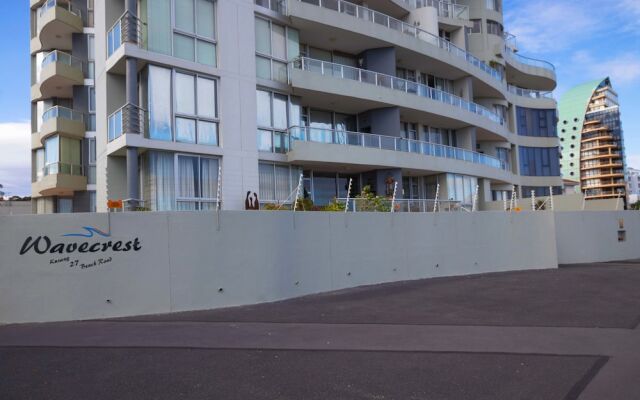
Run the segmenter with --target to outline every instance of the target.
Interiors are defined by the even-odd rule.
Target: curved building
[[[562,154],[561,164],[563,177],[580,181],[580,188],[587,200],[592,199],[621,198],[626,201],[626,193],[624,144],[617,96],[608,77],[578,85],[564,94],[559,105],[559,117],[558,128],[560,135]]]
[[[349,180],[354,194],[366,186],[384,196],[396,189],[405,210],[435,196],[468,207],[477,191],[480,203],[509,197],[514,185],[522,197],[561,192],[556,104],[550,93],[557,86],[553,64],[519,55],[514,37],[503,31],[502,0],[462,0],[452,3],[433,0],[373,0],[368,2],[336,0],[119,0],[100,2],[89,0],[31,0],[32,22],[34,194],[37,212],[106,210],[108,200],[127,200],[131,205],[153,210],[204,210],[213,208],[240,209],[257,196],[261,205],[291,201],[294,190],[302,181],[303,195],[319,206],[346,196]]]

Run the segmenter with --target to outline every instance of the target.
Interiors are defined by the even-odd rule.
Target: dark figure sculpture
[[[251,191],[247,191],[245,202],[245,210],[249,210],[253,209],[253,207],[251,199],[250,200]]]

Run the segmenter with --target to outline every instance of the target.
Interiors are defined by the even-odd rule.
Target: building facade
[[[628,204],[632,205],[637,202],[640,198],[640,170],[634,168],[628,167],[627,170],[627,184]]]
[[[619,198],[626,200],[625,159],[623,134],[617,95],[612,86],[609,77],[585,83],[572,88],[564,94],[559,104],[559,115],[558,128],[560,135],[562,154],[561,161],[563,177],[580,181],[580,189],[584,194],[586,200],[594,199]]]
[[[346,196],[351,181],[353,195],[368,186],[374,193],[412,200],[441,198],[468,207],[476,193],[480,203],[510,196],[514,186],[521,197],[561,192],[556,104],[551,94],[557,83],[552,64],[519,55],[514,37],[503,31],[502,0],[461,0],[455,4],[432,0],[374,0],[364,4],[339,0],[30,0],[31,12],[33,195],[36,212],[106,211],[108,200],[127,200],[129,205],[152,210],[171,210],[244,209],[248,199],[259,199],[260,204],[291,202],[300,182],[302,195],[318,206]]]

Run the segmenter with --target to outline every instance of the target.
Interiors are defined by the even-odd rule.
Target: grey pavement
[[[511,272],[394,283],[358,288],[272,303],[224,309],[92,321],[0,326],[0,399],[470,399],[504,400],[527,399],[640,399],[640,261],[572,266],[556,270]]]

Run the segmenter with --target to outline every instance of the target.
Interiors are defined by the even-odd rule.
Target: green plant
[[[640,210],[640,200],[636,202],[632,204],[631,204],[629,208],[632,210]]]
[[[354,198],[356,202],[356,206],[359,212],[360,211],[389,212],[391,208],[390,200],[384,197],[376,195],[371,191],[371,187],[367,185],[363,187],[362,191],[359,195]]]

